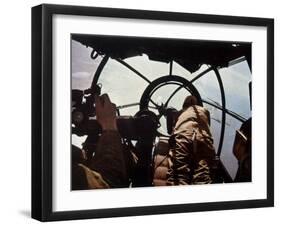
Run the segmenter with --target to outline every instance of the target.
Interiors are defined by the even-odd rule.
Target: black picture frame
[[[196,14],[138,10],[110,8],[103,8],[76,6],[56,5],[43,4],[32,8],[32,218],[42,221],[71,220],[77,219],[115,217],[141,215],[160,214],[201,211],[220,210],[265,207],[269,207],[274,206],[274,19],[230,16]],[[52,19],[54,14],[89,16],[116,18],[141,19],[184,22],[205,23],[229,25],[241,25],[263,27],[267,28],[267,91],[266,95],[267,103],[267,184],[267,195],[266,199],[262,199],[241,201],[233,201],[204,203],[186,204],[175,204],[156,206],[151,206],[120,208],[113,208],[89,210],[79,210],[56,212],[52,211],[52,203],[53,201],[52,190],[52,108],[53,88],[52,69]]]

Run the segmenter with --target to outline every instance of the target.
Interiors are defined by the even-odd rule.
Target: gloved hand
[[[96,112],[97,120],[101,126],[103,130],[112,130],[117,131],[116,116],[116,105],[111,102],[109,96],[106,94],[104,94],[100,96],[95,96]]]

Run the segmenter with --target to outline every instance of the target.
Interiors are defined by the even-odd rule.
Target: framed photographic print
[[[274,19],[152,11],[43,4],[32,8],[32,217],[41,221],[47,221],[141,215],[246,208],[269,207],[274,205],[274,58]]]

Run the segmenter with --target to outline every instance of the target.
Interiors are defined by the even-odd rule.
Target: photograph
[[[69,38],[71,63],[71,122],[71,175],[64,175],[69,178],[72,192],[79,190],[148,187],[167,186],[193,186],[198,185],[252,182],[252,42],[146,37],[71,33]]]
[[[42,221],[50,221],[195,212],[265,207],[274,206],[274,20],[270,18],[208,14],[114,8],[43,4],[32,8],[32,179],[32,218]]]

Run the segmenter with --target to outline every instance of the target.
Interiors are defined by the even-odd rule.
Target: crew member
[[[212,168],[215,155],[215,150],[213,144],[213,139],[210,130],[210,115],[207,109],[199,105],[196,96],[188,96],[183,103],[182,112],[179,117],[174,128],[173,133],[169,141],[170,145],[169,157],[168,160],[167,185],[176,185],[199,184],[207,184],[212,183]]]
[[[107,94],[95,97],[96,113],[97,120],[102,129],[102,133],[99,139],[95,153],[89,164],[85,164],[83,152],[77,148],[72,148],[73,155],[72,168],[72,189],[75,190],[102,188],[108,188],[129,187],[129,182],[128,171],[126,163],[126,159],[122,144],[120,135],[117,128],[116,119],[116,106],[110,100]]]

